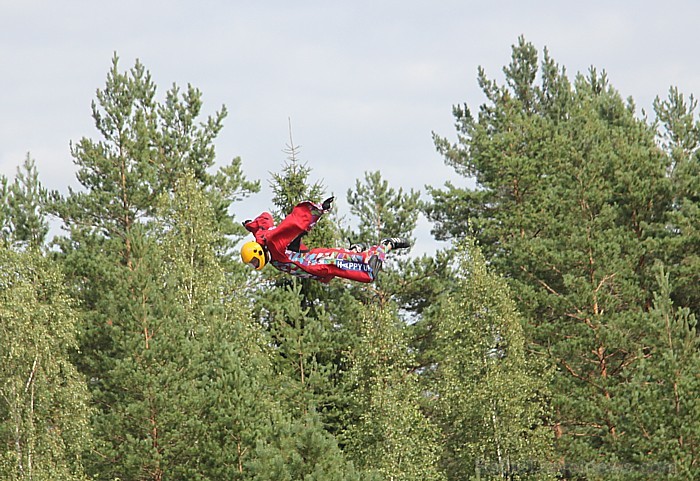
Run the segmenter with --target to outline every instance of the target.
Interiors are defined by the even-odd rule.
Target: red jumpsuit
[[[340,248],[317,248],[309,250],[303,244],[299,243],[299,251],[289,249],[291,245],[299,236],[308,232],[325,212],[322,206],[308,201],[304,201],[295,206],[291,213],[276,226],[271,213],[265,212],[252,221],[245,223],[246,229],[254,234],[256,241],[266,249],[270,256],[270,263],[279,270],[304,278],[310,278],[325,282],[337,277],[368,283],[374,280],[385,258],[386,249],[383,245],[373,246],[362,252],[358,252]]]

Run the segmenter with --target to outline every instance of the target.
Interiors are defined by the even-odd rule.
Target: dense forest
[[[261,180],[248,178],[238,157],[226,165],[215,157],[214,141],[222,130],[225,108],[203,119],[201,91],[174,86],[161,98],[147,68],[139,62],[123,71],[116,56],[91,107],[96,133],[70,143],[80,189],[54,193],[43,186],[31,155],[19,160],[15,178],[0,178],[0,478],[6,480],[69,480],[444,481],[500,479],[631,480],[700,478],[700,345],[696,328],[700,305],[700,129],[695,100],[672,87],[655,101],[651,118],[622,96],[596,67],[572,77],[548,55],[520,37],[504,70],[502,86],[480,68],[477,79],[486,99],[482,106],[454,105],[455,133],[433,133],[435,148],[458,175],[477,180],[475,189],[427,185],[425,193],[390,186],[379,171],[366,173],[346,193],[353,228],[326,214],[304,241],[311,246],[342,246],[348,238],[372,242],[391,235],[412,238],[420,212],[430,220],[436,240],[450,240],[449,247],[424,256],[392,255],[376,283],[362,284],[337,279],[328,284],[292,278],[269,267],[259,273],[241,264],[237,247],[246,236],[236,204],[259,190]],[[325,189],[293,144],[271,178],[275,218],[282,218],[299,200],[323,200]],[[61,234],[49,240],[49,218],[61,223]]]

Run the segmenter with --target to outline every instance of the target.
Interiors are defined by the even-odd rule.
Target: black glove
[[[249,223],[253,221],[249,219],[244,221],[243,220],[242,224],[244,227]]]
[[[322,206],[323,210],[327,211],[331,209],[332,205],[333,200],[334,202],[334,197],[332,196],[323,201]]]

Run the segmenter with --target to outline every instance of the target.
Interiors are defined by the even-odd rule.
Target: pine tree
[[[324,430],[319,418],[314,412],[310,411],[299,419],[294,419],[288,416],[281,415],[276,418],[274,431],[275,435],[265,442],[260,442],[256,448],[255,459],[249,466],[253,481],[279,481],[294,480],[317,481],[380,481],[376,477],[359,472],[352,464],[346,461],[334,438]]]
[[[434,416],[442,427],[445,443],[445,450],[442,461],[448,479],[545,479],[554,474],[549,463],[554,436],[546,426],[549,415],[546,364],[527,357],[525,339],[516,307],[509,290],[503,279],[489,270],[480,249],[472,242],[465,242],[457,248],[457,285],[432,314],[439,317],[437,337],[438,359],[433,376]]]
[[[104,90],[97,90],[97,101],[92,102],[92,115],[101,138],[98,142],[86,137],[70,147],[78,169],[77,177],[84,190],[79,193],[70,188],[66,199],[53,192],[52,209],[72,232],[72,240],[79,243],[78,234],[88,236],[98,234],[121,242],[119,249],[125,265],[129,265],[130,255],[129,232],[139,221],[152,215],[159,196],[172,189],[175,178],[189,169],[206,189],[217,212],[217,218],[226,234],[242,233],[235,229],[226,209],[230,203],[258,190],[259,183],[247,181],[240,171],[240,159],[236,158],[213,175],[208,172],[215,160],[213,141],[221,130],[226,113],[225,107],[202,122],[196,123],[202,108],[201,92],[190,85],[184,94],[175,84],[166,94],[166,101],[160,104],[156,99],[156,88],[150,74],[138,60],[133,68],[123,73],[119,71],[118,57],[114,55]],[[63,241],[62,247],[68,251],[71,245]]]
[[[112,308],[105,313],[108,317],[107,324],[100,329],[110,340],[110,350],[96,350],[90,353],[96,368],[93,377],[93,394],[98,410],[92,421],[99,444],[91,460],[90,471],[107,479],[129,479],[135,478],[160,480],[172,470],[172,461],[167,454],[168,414],[181,412],[179,401],[168,396],[166,378],[177,380],[173,359],[183,347],[185,334],[177,321],[182,319],[181,308],[174,300],[172,293],[160,287],[156,273],[162,271],[162,261],[159,250],[142,226],[134,226],[128,237],[130,244],[130,268],[123,267],[112,294]],[[188,357],[185,351],[179,355]]]
[[[669,158],[668,175],[670,180],[672,201],[669,209],[667,223],[659,234],[663,241],[664,259],[674,279],[673,297],[679,305],[689,307],[696,317],[700,314],[700,301],[696,287],[700,282],[700,257],[697,252],[700,241],[700,196],[700,120],[696,119],[697,100],[691,95],[687,100],[676,88],[670,88],[667,99],[662,101],[657,97],[654,104],[654,109],[661,126],[660,143]]]
[[[626,410],[629,414],[624,419],[621,428],[628,439],[625,447],[630,451],[619,457],[630,460],[628,470],[640,479],[648,479],[653,475],[676,480],[697,479],[700,474],[698,447],[700,440],[700,405],[697,395],[700,391],[700,381],[697,374],[700,368],[700,339],[697,334],[697,320],[688,308],[675,308],[671,299],[672,292],[669,273],[659,263],[656,267],[658,287],[653,307],[649,313],[651,331],[647,343],[638,354],[638,365],[619,397],[620,401],[629,405]]]
[[[123,291],[129,293],[130,300],[123,311],[115,313],[120,321],[111,334],[118,357],[112,360],[110,369],[103,374],[97,395],[103,409],[94,421],[102,443],[101,457],[94,458],[93,470],[102,475],[129,479],[141,476],[147,479],[192,479],[199,476],[212,479],[245,479],[244,465],[251,456],[258,439],[266,439],[270,424],[268,411],[271,407],[269,359],[262,347],[265,343],[250,322],[246,308],[234,300],[235,291],[227,286],[222,265],[214,250],[221,236],[214,208],[191,172],[175,182],[173,194],[162,197],[153,228],[133,229],[142,235],[132,237],[132,266]]]
[[[156,88],[150,74],[139,61],[128,72],[121,72],[116,54],[104,88],[97,91],[97,98],[92,105],[92,115],[101,139],[95,140],[85,137],[70,148],[78,169],[77,177],[82,187],[81,191],[70,190],[65,198],[54,192],[49,207],[63,222],[70,236],[56,239],[63,267],[82,304],[88,312],[81,341],[84,354],[80,361],[81,370],[91,377],[103,368],[92,357],[92,351],[109,351],[111,341],[104,327],[114,322],[115,302],[125,299],[118,290],[124,286],[122,279],[132,267],[132,231],[153,216],[158,197],[172,190],[176,174],[191,170],[210,198],[222,231],[233,236],[228,240],[223,236],[217,254],[228,260],[230,245],[242,231],[242,227],[234,228],[232,218],[225,212],[229,204],[259,189],[258,183],[247,181],[240,169],[240,159],[236,159],[213,175],[207,172],[214,162],[213,140],[220,130],[225,113],[225,108],[203,122],[197,122],[202,106],[200,92],[191,86],[183,95],[175,85],[168,93],[166,103],[156,101]]]
[[[0,478],[8,480],[40,480],[73,481],[86,479],[82,463],[83,454],[91,447],[91,435],[89,425],[89,397],[85,382],[69,359],[77,347],[76,336],[77,315],[73,303],[66,293],[63,279],[56,265],[34,251],[19,253],[0,247]]]
[[[240,480],[251,479],[254,474],[250,466],[254,462],[265,463],[268,459],[258,457],[257,444],[273,440],[278,434],[273,428],[273,416],[281,410],[274,388],[276,384],[273,376],[271,358],[265,347],[265,336],[250,324],[250,314],[239,302],[233,301],[224,305],[224,312],[210,323],[206,330],[202,329],[198,338],[198,348],[190,357],[188,364],[191,370],[188,376],[194,380],[192,394],[185,406],[188,427],[185,436],[178,439],[184,452],[188,452],[198,462],[185,465],[178,469],[183,473],[182,479],[195,479],[197,475],[210,479],[225,479]]]
[[[299,416],[307,413],[311,410],[323,411],[332,400],[325,395],[331,396],[333,377],[336,369],[331,360],[335,357],[334,350],[335,346],[329,326],[329,316],[323,313],[321,307],[312,313],[310,308],[304,307],[302,301],[303,297],[301,283],[294,281],[291,285],[277,288],[267,294],[259,307],[265,310],[263,322],[267,327],[274,347],[276,372],[280,375],[280,384],[279,399],[288,406],[289,411]]]
[[[404,194],[402,187],[397,191],[389,186],[387,181],[383,180],[379,171],[365,173],[364,184],[357,179],[354,191],[348,188],[347,197],[351,212],[359,222],[358,231],[350,233],[355,238],[365,243],[378,244],[383,238],[392,237],[403,237],[409,239],[415,229],[421,205],[419,201],[420,192],[412,190]]]
[[[357,227],[344,229],[344,237],[368,244],[378,244],[383,238],[398,237],[413,241],[413,234],[416,228],[419,212],[423,205],[419,198],[420,193],[412,189],[405,194],[401,188],[396,190],[383,180],[380,171],[365,173],[364,182],[356,181],[355,189],[348,189],[347,198],[353,218],[352,222]],[[441,280],[447,272],[446,265],[447,257],[438,253],[408,260],[405,256],[411,249],[392,251],[385,262],[382,273],[375,283],[376,289],[368,289],[364,286],[356,286],[354,294],[365,303],[376,302],[373,297],[378,295],[379,302],[385,302],[390,298],[399,302],[409,321],[413,323],[419,319],[422,311],[426,306],[431,304],[442,289]]]
[[[5,176],[0,176],[0,199],[2,206],[0,213],[0,231],[3,241],[7,246],[12,245],[35,249],[43,246],[49,229],[44,213],[45,205],[48,199],[48,193],[40,181],[34,160],[27,154],[23,164],[17,168],[16,175],[13,182],[9,183]]]
[[[607,76],[592,67],[586,76],[578,74],[573,85],[546,54],[541,70],[541,85],[536,85],[537,59],[533,47],[521,38],[505,70],[507,86],[500,86],[480,72],[479,81],[488,99],[475,120],[467,107],[454,109],[459,133],[458,145],[436,137],[438,148],[459,172],[476,176],[478,189],[433,189],[434,203],[427,212],[436,223],[436,234],[445,238],[473,231],[492,267],[507,279],[523,317],[526,335],[533,349],[546,354],[558,368],[553,379],[553,399],[559,448],[569,462],[613,462],[626,442],[617,425],[627,414],[614,399],[622,382],[635,371],[637,350],[645,343],[649,328],[639,322],[650,305],[653,280],[650,267],[663,252],[654,236],[661,230],[669,200],[665,157],[655,142],[655,130],[635,115],[631,99],[625,102],[609,83]]]
[[[216,338],[226,347],[196,343],[210,331],[221,333],[220,323],[228,318],[223,307],[231,291],[224,283],[241,275],[232,264],[230,246],[241,232],[227,212],[230,203],[258,189],[258,183],[247,181],[240,168],[240,158],[210,174],[214,161],[213,141],[222,126],[225,108],[203,122],[198,120],[201,112],[201,92],[190,86],[182,94],[176,85],[167,93],[165,103],[155,100],[156,88],[149,73],[139,61],[129,72],[120,73],[116,55],[104,89],[98,91],[92,110],[100,141],[84,138],[71,147],[83,190],[72,191],[64,198],[54,193],[51,206],[71,235],[56,241],[61,251],[56,254],[66,272],[68,283],[84,310],[80,340],[82,355],[76,359],[81,370],[88,376],[98,410],[93,419],[99,445],[90,459],[90,471],[103,477],[189,478],[209,461],[188,439],[213,439],[199,410],[211,407],[218,395],[210,389],[220,376],[222,366],[234,367],[235,355],[224,358],[218,368],[204,364],[198,378],[189,377],[199,371],[184,369],[195,359],[203,362],[207,349],[223,352],[241,346],[229,335]],[[182,197],[180,207],[159,212],[159,198],[174,195],[181,175],[189,172],[195,185],[188,192],[197,192],[201,212],[189,213],[201,222],[188,222],[181,205],[196,197]],[[213,462],[209,470],[237,474],[243,459],[220,458],[231,467],[230,472]],[[235,383],[223,382],[229,397],[238,395]],[[210,450],[235,453],[214,442]],[[247,313],[237,310],[233,317],[242,323]],[[169,225],[170,229],[154,231],[154,225]],[[198,397],[204,391],[209,396],[206,402]]]
[[[173,440],[178,448],[171,451],[177,463],[176,472],[188,480],[199,474],[212,479],[250,479],[244,467],[252,458],[257,442],[272,435],[270,417],[277,404],[273,401],[271,359],[265,348],[268,344],[264,335],[251,321],[248,306],[239,300],[240,290],[225,277],[225,265],[216,254],[214,247],[220,244],[221,231],[217,229],[216,210],[193,176],[186,174],[177,181],[173,196],[166,197],[160,210],[162,247],[165,261],[164,282],[174,294],[175,301],[183,307],[183,316],[176,328],[187,334],[173,365],[180,369],[178,385],[164,391],[174,399],[180,399],[184,421],[173,416]],[[183,458],[191,461],[183,464]]]

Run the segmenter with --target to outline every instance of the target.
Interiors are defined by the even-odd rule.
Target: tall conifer
[[[697,397],[700,392],[700,339],[697,332],[697,319],[688,308],[675,307],[672,298],[670,275],[659,263],[656,267],[658,287],[655,293],[653,308],[646,315],[649,319],[644,323],[650,328],[650,335],[638,354],[639,360],[638,366],[624,387],[616,402],[626,404],[627,415],[622,419],[621,428],[628,439],[623,448],[627,451],[621,458],[629,460],[627,467],[631,474],[635,474],[641,479],[659,478],[676,480],[697,479],[700,475],[699,445],[700,441],[700,404]]]
[[[230,203],[258,189],[258,183],[246,181],[238,158],[211,174],[215,159],[213,141],[222,128],[225,108],[200,122],[202,110],[201,92],[190,86],[184,91],[173,85],[163,102],[156,100],[156,88],[149,73],[139,61],[128,72],[121,72],[115,55],[104,89],[99,90],[91,110],[100,139],[84,138],[71,146],[82,190],[70,190],[65,197],[54,193],[51,206],[70,234],[56,240],[68,283],[83,309],[80,368],[89,377],[99,413],[93,419],[99,445],[91,459],[91,470],[101,475],[130,478],[138,475],[153,479],[170,476],[188,478],[202,467],[204,452],[182,441],[197,432],[201,438],[209,433],[192,410],[198,395],[197,382],[211,387],[208,368],[195,380],[196,369],[186,369],[194,359],[203,363],[205,349],[199,340],[225,318],[223,305],[231,291],[223,286],[223,268],[230,268],[230,243],[243,229],[235,229],[227,210]],[[189,185],[169,210],[158,211],[158,201],[164,196],[176,195],[181,175],[191,172]],[[212,470],[221,468],[220,461],[237,472],[244,459],[217,459]],[[201,209],[188,217],[183,204],[196,200]],[[169,226],[167,235],[153,228],[157,224]],[[227,335],[216,339],[236,345]],[[236,319],[243,320],[246,314],[237,310]],[[227,348],[210,346],[220,353]],[[236,363],[229,356],[222,363]],[[234,388],[224,383],[229,395]]]
[[[35,249],[43,248],[49,228],[45,216],[45,209],[49,194],[40,181],[34,160],[28,153],[22,165],[17,168],[14,180],[10,182],[4,176],[0,176],[0,229],[0,240],[7,246]]]
[[[700,121],[697,117],[697,99],[692,95],[686,97],[676,88],[670,88],[666,99],[657,98],[654,104],[655,112],[660,123],[659,141],[668,157],[668,175],[671,187],[671,200],[666,223],[658,234],[663,241],[664,258],[669,272],[673,274],[672,296],[679,305],[688,307],[696,317],[700,315],[700,298],[697,287],[700,283],[700,192]]]
[[[578,74],[573,85],[546,52],[540,70],[542,84],[537,84],[537,56],[533,47],[521,38],[513,50],[511,63],[505,67],[506,85],[500,86],[480,71],[478,80],[488,100],[475,119],[466,106],[454,108],[458,131],[458,144],[436,137],[438,148],[459,172],[477,177],[478,189],[432,189],[434,202],[427,212],[436,223],[436,234],[444,238],[463,236],[463,232],[473,232],[493,268],[507,279],[524,320],[525,331],[533,350],[546,355],[557,368],[552,390],[559,447],[569,462],[591,461],[614,463],[625,439],[617,424],[628,414],[615,400],[619,389],[635,371],[638,359],[637,353],[649,334],[649,327],[638,321],[651,305],[653,277],[649,266],[663,253],[654,237],[663,223],[669,202],[665,156],[655,143],[655,129],[636,116],[631,99],[624,101],[604,74],[591,67],[587,75]]]

